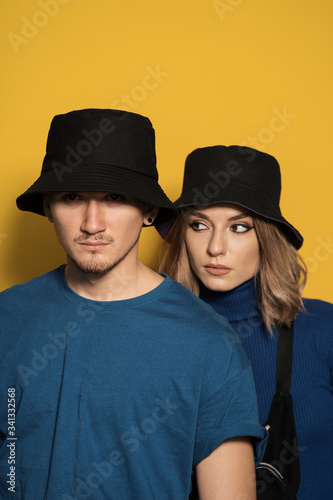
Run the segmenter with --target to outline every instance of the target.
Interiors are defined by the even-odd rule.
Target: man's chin
[[[92,276],[97,277],[102,277],[112,270],[115,266],[115,264],[106,263],[98,262],[81,262],[76,260],[69,256],[70,260],[79,271],[83,274]]]

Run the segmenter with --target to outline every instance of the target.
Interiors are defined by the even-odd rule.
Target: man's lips
[[[88,250],[92,250],[96,251],[102,249],[109,244],[108,242],[98,241],[84,241],[79,243],[80,246]]]
[[[210,274],[217,276],[228,274],[232,269],[226,266],[221,265],[209,264],[205,266],[204,265],[205,270]]]

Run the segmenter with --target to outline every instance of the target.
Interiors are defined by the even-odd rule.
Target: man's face
[[[99,276],[103,276],[117,266],[136,262],[139,237],[143,223],[146,218],[144,214],[145,203],[130,197],[106,193],[69,193],[55,193],[46,197],[44,201],[44,210],[50,221],[54,223],[56,234],[67,255],[69,268],[73,264],[83,273]]]

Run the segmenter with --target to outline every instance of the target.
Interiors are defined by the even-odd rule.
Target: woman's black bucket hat
[[[191,206],[209,205],[217,203],[233,203],[245,208],[264,218],[268,219],[277,224],[280,229],[297,250],[302,246],[303,239],[300,233],[282,216],[279,205],[281,190],[281,177],[279,164],[273,156],[248,147],[236,146],[226,146],[219,145],[215,146],[199,148],[190,153],[186,159],[182,192],[180,197],[174,203],[179,209]],[[171,220],[162,224],[158,224],[157,228],[161,235],[165,237],[171,225]]]

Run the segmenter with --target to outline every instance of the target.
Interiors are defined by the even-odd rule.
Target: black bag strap
[[[290,327],[285,325],[280,326],[279,331],[278,348],[277,363],[276,386],[276,393],[289,393],[291,385],[292,364],[293,344],[293,324],[292,323]]]

